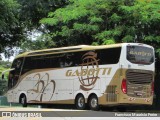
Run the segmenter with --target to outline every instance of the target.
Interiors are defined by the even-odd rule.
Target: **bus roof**
[[[83,51],[92,50],[101,49],[114,48],[121,47],[123,45],[140,45],[144,46],[145,45],[147,47],[151,47],[153,50],[153,47],[142,43],[118,43],[118,44],[102,45],[97,46],[87,45],[82,45],[74,46],[64,47],[54,48],[46,49],[31,51],[20,54],[15,57],[18,58],[24,57],[35,56],[44,55],[51,54],[65,53],[70,52]]]
[[[122,43],[118,44],[104,45],[95,46],[87,45],[85,45],[71,46],[67,47],[53,48],[49,49],[37,50],[23,53],[16,56],[16,58],[24,57],[35,56],[50,54],[64,53],[69,52],[84,51],[89,50],[102,49],[107,48],[105,49],[110,48],[114,48],[123,46],[122,45]]]

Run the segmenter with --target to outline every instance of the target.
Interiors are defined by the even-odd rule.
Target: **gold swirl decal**
[[[34,89],[30,89],[27,91],[31,91],[38,94],[35,98],[35,99],[28,101],[30,102],[34,102],[34,101],[38,102],[42,102],[43,100],[43,96],[46,89],[51,83],[52,85],[52,91],[51,89],[52,93],[50,97],[49,96],[49,101],[52,99],[55,91],[56,84],[54,80],[50,80],[49,78],[49,74],[47,73],[45,73],[41,78],[41,74],[39,73],[38,73],[34,75],[33,78],[34,79],[38,80],[38,82],[34,85],[35,89],[33,88]],[[37,100],[38,99],[40,100]]]

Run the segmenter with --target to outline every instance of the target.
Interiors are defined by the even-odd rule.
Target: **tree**
[[[21,41],[22,37],[21,35],[23,34],[22,32],[22,28],[20,24],[19,23],[18,19],[18,15],[17,13],[19,9],[20,6],[19,5],[15,0],[1,0],[0,3],[0,52],[4,51],[4,48],[8,46],[8,47],[12,47],[18,45],[19,42],[17,41]]]
[[[46,14],[50,11],[54,11],[54,10],[67,4],[68,4],[68,0],[23,0],[1,0],[0,3],[1,8],[0,9],[0,53],[5,52],[6,57],[8,57],[14,53],[15,52],[11,49],[16,46],[17,47],[22,46],[20,45],[24,43],[22,42],[31,42],[31,41],[28,36],[30,36],[34,30],[40,31],[42,27],[40,23],[39,25],[39,20],[48,15]],[[43,31],[45,31],[44,28]]]
[[[4,95],[2,94],[6,93],[7,89],[7,82],[8,84],[7,80],[8,74],[9,73],[5,74],[5,77],[3,81],[0,76],[0,80],[0,95]],[[0,61],[0,75],[1,75],[2,72],[8,69],[10,69],[8,68],[12,65],[11,64],[10,62]]]
[[[20,19],[26,26],[27,30],[32,31],[33,29],[37,29],[42,30],[41,27],[41,23],[40,25],[39,20],[47,16],[48,12],[50,11],[54,11],[59,8],[64,6],[64,5],[68,4],[68,0],[17,0],[18,2],[21,6],[20,13],[20,17],[21,15]]]
[[[52,48],[54,45],[54,41],[51,40],[50,36],[41,34],[44,33],[48,31],[48,29],[38,22],[43,18],[46,17],[49,11],[54,11],[59,8],[63,7],[69,3],[69,0],[17,0],[18,2],[21,6],[20,13],[19,12],[20,16],[19,20],[22,21],[20,22],[26,26],[25,28],[26,36],[26,40],[21,42],[20,48],[24,51],[39,49],[43,49],[48,48],[51,46]],[[41,33],[40,34],[38,38],[37,36],[37,40],[33,40],[33,34]]]
[[[136,1],[128,0],[118,0],[120,1],[113,0],[109,1],[109,0],[70,0],[70,4],[63,8],[60,8],[55,11],[49,13],[47,18],[44,18],[39,22],[47,26],[48,26],[49,30],[48,34],[52,37],[53,41],[59,46],[69,45],[84,44],[95,44],[93,45],[102,44],[111,44],[119,42],[141,42],[153,45],[157,48],[157,52],[160,50],[158,45],[160,41],[159,31],[160,27],[158,23],[160,19],[160,13],[159,9],[160,1],[158,0],[134,0]]]
[[[53,42],[50,36],[42,35],[40,35],[40,36],[35,39],[37,40],[29,40],[25,41],[21,44],[21,48],[23,52],[28,51],[41,49],[45,49],[55,46],[54,40]]]
[[[57,46],[83,44],[91,44],[93,41],[94,35],[99,32],[100,28],[100,26],[105,22],[100,14],[104,14],[103,10],[106,12],[105,10],[110,8],[107,2],[103,0],[96,1],[94,0],[80,0],[74,1],[76,0],[70,0],[71,3],[65,7],[64,8],[60,8],[53,12],[51,12],[48,14],[48,18],[45,18],[40,21],[42,24],[49,25],[48,27],[50,32],[49,33],[53,39]]]

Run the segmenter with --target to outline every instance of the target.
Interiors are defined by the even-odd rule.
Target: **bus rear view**
[[[155,64],[154,59],[155,61],[154,53],[154,49],[150,46],[142,44],[137,44],[131,43],[133,44],[125,44],[126,47],[123,47],[122,54],[120,62],[121,72],[121,90],[122,95],[120,95],[119,103],[124,104],[146,104],[151,105],[153,101],[154,87],[154,78]]]

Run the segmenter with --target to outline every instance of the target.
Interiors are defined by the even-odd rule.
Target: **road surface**
[[[98,111],[84,110],[66,109],[59,109],[49,108],[51,109],[45,108],[37,108],[29,107],[25,108],[19,107],[0,107],[0,120],[22,120],[22,116],[23,118],[23,120],[45,120],[43,119],[52,120],[91,120],[130,120],[152,120],[150,119],[159,120],[160,118],[160,113],[154,112],[143,112],[141,111],[137,112],[133,111],[127,112],[119,112],[115,111],[113,112],[104,110]]]

